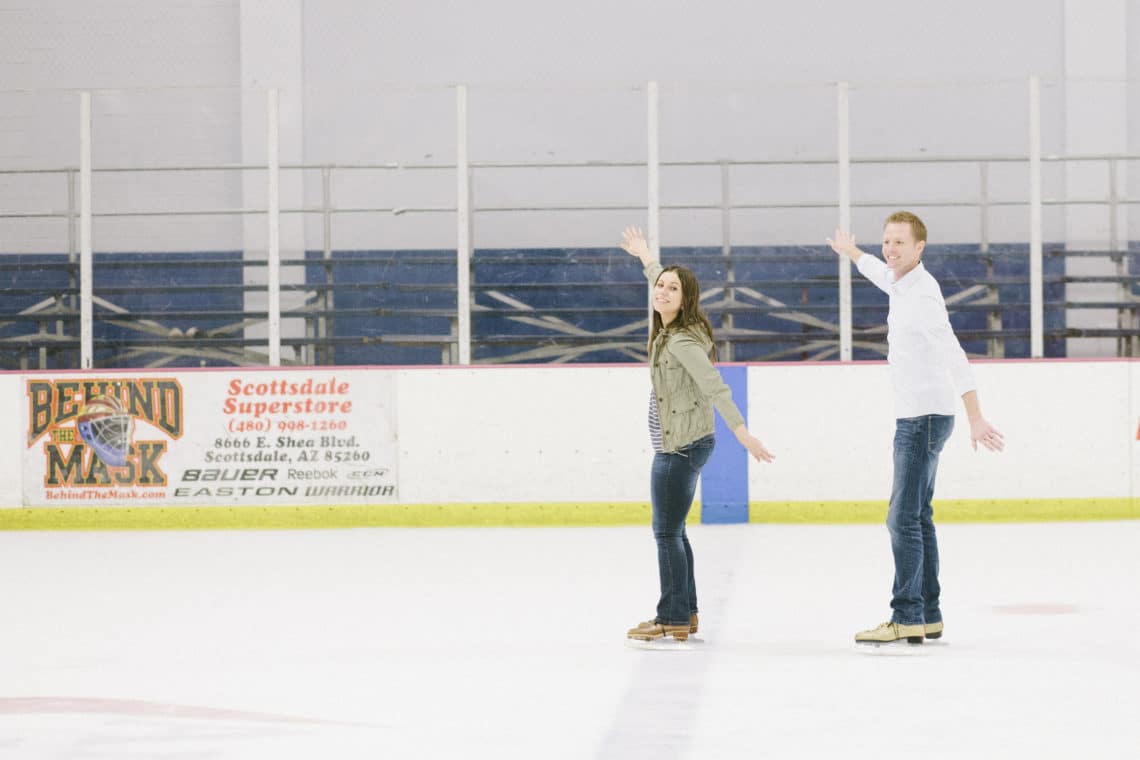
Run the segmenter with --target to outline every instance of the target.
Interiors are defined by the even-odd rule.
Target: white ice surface
[[[887,619],[892,562],[883,526],[704,526],[690,530],[697,560],[702,642],[694,652],[642,651],[625,647],[624,630],[652,615],[657,591],[655,548],[648,528],[546,529],[370,529],[333,531],[0,533],[0,759],[68,758],[354,759],[361,758],[922,758],[1140,758],[1140,522],[1115,523],[940,526],[945,639],[898,658],[856,648],[852,634]]]

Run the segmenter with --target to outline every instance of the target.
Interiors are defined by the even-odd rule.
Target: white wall
[[[893,0],[870,0],[856,5],[825,0],[806,0],[796,4],[715,0],[696,6],[685,0],[629,0],[621,3],[587,0],[571,4],[550,1],[504,0],[475,4],[449,0],[386,3],[381,11],[363,0],[329,0],[306,4],[307,45],[326,54],[308,65],[316,80],[343,79],[349,87],[367,87],[378,82],[512,82],[645,80],[704,81],[759,80],[813,81],[902,79],[1015,78],[1037,72],[1046,77],[1060,75],[1062,0],[1002,2],[964,0],[951,6]]]
[[[404,503],[555,502],[645,501],[649,462],[652,455],[644,420],[650,387],[647,371],[642,367],[559,367],[530,369],[520,372],[513,368],[410,370],[399,373],[399,424],[401,499]]]
[[[1066,3],[1065,65],[1068,84],[1066,91],[1066,153],[1073,155],[1122,154],[1128,151],[1128,76],[1126,6],[1125,0],[1099,0],[1083,3],[1071,0]],[[1128,205],[1117,206],[1115,218],[1107,205],[1068,206],[1065,210],[1065,244],[1073,250],[1119,250],[1128,238]],[[1101,162],[1071,162],[1065,165],[1066,187],[1070,196],[1085,198],[1108,197],[1110,190],[1108,166]],[[1118,300],[1118,284],[1069,283],[1065,296],[1073,301]],[[1065,272],[1070,275],[1116,275],[1117,265],[1110,258],[1067,259]],[[1115,354],[1115,342],[1112,338],[1066,340],[1067,357],[1107,355]],[[1113,326],[1116,317],[1114,311],[1068,310],[1065,323],[1071,327]],[[1117,164],[1115,182],[1118,192],[1127,186],[1128,163]]]
[[[650,455],[644,423],[648,380],[643,367],[611,368],[494,369],[405,371],[400,382],[401,499],[408,503],[505,501],[644,500]],[[1128,497],[1132,492],[1137,412],[1130,408],[1134,366],[1127,362],[976,362],[975,366],[984,413],[1006,436],[1008,450],[1000,455],[971,450],[966,419],[959,413],[956,431],[942,456],[938,493],[944,499],[1017,499]],[[750,463],[749,488],[751,501],[853,501],[886,499],[890,491],[893,422],[889,378],[885,363],[837,365],[752,365],[749,369],[749,426],[778,457],[774,465]]]
[[[645,416],[649,383],[642,366],[443,369],[401,370],[399,387],[401,502],[408,503],[646,501],[650,452]],[[971,450],[967,423],[961,412],[941,460],[937,495],[943,499],[1128,498],[1140,473],[1140,445],[1135,441],[1139,409],[1133,407],[1133,385],[1140,389],[1140,365],[1125,361],[974,362],[984,414],[1006,436],[1007,450],[1000,454]],[[772,466],[749,462],[749,500],[789,502],[886,500],[891,489],[893,417],[888,373],[884,362],[840,365],[766,364],[749,366],[749,426],[778,457]]]
[[[968,423],[959,410],[955,431],[940,458],[938,496],[945,499],[1023,499],[1121,497],[1131,496],[1136,414],[1131,411],[1131,383],[1137,368],[1126,362],[1010,362],[973,362],[983,413],[1005,436],[1008,449],[999,455],[971,450]],[[772,468],[752,464],[750,471],[750,497],[753,501],[880,500],[890,494],[894,424],[887,365],[860,363],[827,367],[753,365],[749,371],[750,405],[749,424],[780,457]]]
[[[188,0],[177,2],[128,0],[82,3],[71,0],[2,0],[0,14],[0,168],[78,167],[79,89],[103,89],[92,97],[93,157],[96,167],[223,164],[240,162],[238,0]],[[151,174],[98,175],[94,183],[97,212],[155,209],[241,208],[240,175],[214,172],[189,175]],[[221,216],[154,220],[135,218],[100,219],[94,223],[98,250],[163,250],[240,249],[240,218]],[[0,207],[7,211],[65,212],[68,207],[66,178],[59,175],[33,177],[0,175]],[[0,252],[59,252],[68,250],[67,224],[63,219],[0,220]]]
[[[945,6],[886,0],[863,2],[744,3],[714,0],[697,7],[688,2],[564,3],[499,0],[490,3],[333,1],[281,4],[282,23],[255,34],[248,22],[275,12],[264,0],[122,1],[93,4],[4,0],[0,39],[0,166],[75,165],[77,88],[105,89],[94,96],[96,165],[237,163],[259,153],[249,137],[265,95],[234,88],[275,84],[285,88],[283,132],[310,162],[454,161],[454,82],[471,83],[471,149],[474,160],[645,159],[645,80],[661,81],[661,158],[825,157],[835,154],[835,80],[851,81],[852,147],[856,155],[1024,153],[1027,130],[1026,76],[1044,78],[1045,151],[1058,154],[1067,143],[1064,88],[1066,12],[1081,14],[1082,4],[1062,1],[993,3],[971,0]],[[238,208],[250,199],[262,173],[225,172],[190,176],[104,175],[97,180],[98,210]],[[643,170],[480,172],[475,179],[475,203],[566,202],[645,203]],[[478,246],[609,245],[630,213],[479,214],[474,229]],[[102,250],[240,248],[245,244],[240,218],[219,216],[184,220],[97,219],[96,248]],[[337,174],[333,196],[338,205],[453,206],[455,180],[446,172],[374,172]],[[973,168],[861,169],[855,170],[855,199],[896,206],[920,200],[970,197],[978,182]],[[453,215],[338,215],[332,236],[335,247],[452,247]],[[737,200],[834,200],[834,169],[738,170],[731,182]],[[815,243],[834,222],[833,209],[734,213],[734,243]],[[68,202],[62,178],[0,177],[3,208],[62,210]],[[58,220],[0,221],[0,250],[65,250],[67,228]],[[665,213],[662,238],[672,244],[718,244],[721,225],[716,211]],[[665,170],[663,200],[716,202],[721,184],[715,170]],[[979,233],[975,211],[942,209],[927,212],[939,240],[970,243]],[[992,239],[1024,241],[1029,237],[1023,210],[994,211]],[[1025,196],[1025,170],[994,169],[993,196]],[[1046,196],[1064,195],[1064,172],[1046,171]],[[1063,239],[1063,215],[1046,214],[1046,240]],[[305,172],[304,201],[320,199],[320,176]],[[320,221],[308,217],[305,243],[320,248]],[[856,228],[877,227],[882,211],[856,213]],[[1126,0],[1128,29],[1135,31],[1140,0]],[[1127,50],[1129,76],[1137,77],[1137,44]]]
[[[306,148],[310,161],[359,160],[361,153],[393,161],[452,156],[454,143],[447,100],[434,91],[409,93],[380,87],[382,83],[470,84],[470,150],[473,161],[602,159],[642,161],[646,154],[644,81],[661,81],[661,160],[822,157],[836,154],[836,96],[832,82],[852,81],[852,150],[862,156],[1027,153],[1027,77],[1034,72],[1050,81],[1063,77],[1063,3],[960,3],[950,7],[879,0],[867,3],[709,3],[661,2],[555,4],[503,0],[489,5],[446,2],[389,6],[383,14],[366,12],[364,2],[340,1],[306,6]],[[644,170],[478,171],[473,194],[478,205],[575,203],[589,192],[594,201],[645,205]],[[480,247],[606,246],[631,213],[554,212],[477,215],[475,241]],[[857,168],[855,200],[901,206],[916,200],[974,197],[977,168],[890,171]],[[789,169],[737,169],[731,185],[737,201],[836,201],[836,173],[830,168]],[[736,212],[732,221],[735,244],[815,243],[834,223],[834,209]],[[360,247],[381,236],[397,245],[450,245],[448,216],[339,221],[338,238]],[[663,170],[662,200],[666,203],[719,202],[720,176],[713,168]],[[665,212],[661,237],[669,244],[719,244],[721,223],[716,212]],[[454,197],[446,178],[403,173],[378,191],[403,206],[425,197],[446,206]],[[975,211],[930,211],[931,224],[942,240],[971,241],[979,234]],[[991,220],[992,240],[1028,240],[1026,213],[996,212]],[[1027,174],[995,171],[991,192],[997,197],[1026,193]],[[1054,126],[1063,120],[1062,101],[1056,97],[1045,102],[1046,118]],[[857,226],[878,228],[881,209],[857,213]],[[1063,148],[1063,125],[1047,134],[1054,154]],[[376,179],[352,198],[362,200],[377,192]],[[1054,225],[1046,238],[1057,239],[1064,228]],[[1049,175],[1059,196],[1063,177]],[[947,81],[986,83],[946,87]]]
[[[1140,44],[1133,42],[1127,49],[1129,83],[1128,88],[1128,119],[1129,151],[1133,154],[1140,154]],[[1129,0],[1127,8],[1127,39],[1131,41],[1140,40],[1140,0]],[[1140,199],[1140,162],[1130,162],[1127,190],[1128,196],[1135,199]],[[1140,240],[1140,211],[1137,206],[1132,206],[1133,211],[1129,218],[1129,236],[1131,240]]]
[[[0,373],[0,434],[0,443],[6,451],[22,452],[25,445],[23,427],[21,423],[24,418],[23,407],[26,403],[22,377],[16,373]],[[22,505],[22,487],[20,471],[20,456],[3,458],[0,462],[0,506],[14,507]]]

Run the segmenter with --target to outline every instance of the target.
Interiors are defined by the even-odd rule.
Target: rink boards
[[[599,525],[647,522],[650,449],[646,427],[649,378],[643,365],[398,367],[6,373],[0,376],[0,407],[10,448],[0,467],[0,528],[334,527],[360,525]],[[972,452],[964,414],[941,457],[936,504],[940,521],[1116,519],[1140,516],[1133,494],[1140,474],[1138,364],[1129,360],[975,361],[983,413],[1006,437],[1005,453]],[[722,427],[691,518],[707,522],[875,522],[883,520],[890,487],[893,420],[889,379],[885,363],[732,365],[720,367],[753,431],[778,457],[770,466],[746,460],[743,450]],[[119,399],[123,412],[112,415],[108,396]]]

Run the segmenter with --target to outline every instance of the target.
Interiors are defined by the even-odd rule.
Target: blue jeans
[[[890,534],[895,567],[895,575],[892,593],[892,621],[903,625],[941,622],[938,548],[933,516],[932,500],[940,452],[954,429],[954,416],[927,415],[919,417],[897,419],[894,443],[894,477],[887,524]]]
[[[711,455],[715,444],[714,436],[710,434],[691,443],[674,453],[657,453],[653,460],[651,476],[652,527],[657,544],[661,594],[657,608],[656,622],[669,625],[689,625],[690,615],[698,611],[693,565],[693,553],[685,530],[686,520],[692,504],[699,473]]]

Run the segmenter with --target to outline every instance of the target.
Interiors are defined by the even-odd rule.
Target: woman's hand
[[[738,440],[752,455],[756,460],[761,462],[770,463],[774,461],[774,455],[768,451],[761,441],[749,433],[745,427],[741,424],[734,432]]]
[[[640,259],[643,265],[648,265],[651,259],[651,253],[643,233],[639,227],[630,226],[624,230],[620,247],[631,255]]]

